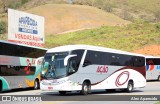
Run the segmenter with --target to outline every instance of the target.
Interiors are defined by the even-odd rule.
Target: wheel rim
[[[84,87],[84,92],[87,93],[88,91],[88,86],[86,84]]]
[[[34,84],[35,87],[33,88],[37,89],[38,83],[36,80]]]
[[[128,88],[130,92],[131,90],[132,92],[132,84],[129,84]]]

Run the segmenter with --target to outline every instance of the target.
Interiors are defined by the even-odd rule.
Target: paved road
[[[145,88],[138,88],[134,89],[133,93],[128,93],[120,91],[112,92],[108,93],[103,90],[95,91],[92,92],[91,95],[160,95],[160,82],[156,81],[149,81],[151,82],[147,82],[147,84]],[[15,89],[17,90],[7,91],[6,91],[0,94],[1,95],[56,95],[59,93],[55,92],[49,92],[45,91],[45,92],[40,90],[24,89]],[[77,94],[79,94],[75,92],[73,93],[69,93],[69,95]]]
[[[122,99],[130,95],[160,95],[160,82],[154,81],[150,81],[152,82],[147,82],[147,86],[144,88],[139,88],[135,89],[132,93],[128,93],[120,91],[112,92],[108,93],[103,90],[95,91],[93,91],[90,95],[86,96],[83,96],[81,95],[77,92],[72,93],[68,93],[67,96],[61,96],[56,92],[44,92],[40,90],[23,89],[19,91],[19,90],[8,91],[1,94],[0,95],[38,95],[36,96],[42,95],[43,98],[48,98],[54,100],[50,102],[31,102],[31,104],[63,104],[63,103],[68,104],[87,104],[89,103],[96,104],[100,102],[96,102],[99,101],[101,101],[100,103],[104,104],[106,104],[106,102],[105,100],[103,103],[101,100],[112,99],[114,98],[115,100],[117,99],[121,99],[120,96],[116,96],[119,95],[125,95],[122,98]],[[128,103],[135,103],[135,100],[134,102],[122,102],[117,101],[113,102],[113,101],[111,102],[107,102],[108,103],[116,104],[123,103],[121,104]],[[144,104],[153,104],[157,102],[158,101],[148,101]],[[10,104],[14,103],[17,104],[17,102],[2,102],[5,104]],[[136,103],[141,104],[143,104],[144,103],[143,101],[137,102],[136,100]],[[66,101],[66,99],[72,99],[72,101]],[[78,100],[86,100],[82,102]],[[93,101],[95,102],[87,102],[89,101]],[[103,95],[107,95],[108,96],[103,96]],[[27,102],[23,102],[24,104]],[[110,96],[113,95],[115,96]],[[58,98],[58,102],[57,100]],[[97,100],[95,101],[93,100]]]

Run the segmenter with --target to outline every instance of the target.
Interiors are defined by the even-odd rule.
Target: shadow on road
[[[8,91],[3,91],[1,94],[9,93],[20,92],[32,90],[35,90],[32,88],[16,88],[18,89],[6,90]]]
[[[95,90],[97,91],[93,91],[88,95],[121,95],[122,94],[123,95],[124,94],[129,92],[127,92],[119,90],[118,91],[114,91],[110,92],[112,91],[109,92],[100,90],[101,91]],[[61,95],[57,92],[42,92],[41,95],[55,96],[85,96],[79,93],[81,92],[78,91],[76,92],[67,92],[66,95]],[[133,93],[134,96],[134,93],[140,93],[145,91],[137,90],[133,90],[133,92],[130,92],[131,95]]]
[[[139,90],[134,90],[132,95],[132,92],[131,95],[128,95],[124,94],[128,92],[116,91],[112,92],[100,91],[94,91],[90,94],[86,96],[82,95],[78,92],[72,92],[72,93],[70,92],[65,95],[61,95],[57,92],[44,92],[40,94],[42,95],[44,100],[51,101],[119,101],[119,100],[123,101],[127,101],[126,98],[127,96],[130,102],[131,97],[134,96],[135,91],[137,93],[144,92]],[[119,94],[120,93],[122,94]]]
[[[156,80],[147,80],[147,82],[160,82],[160,81]]]

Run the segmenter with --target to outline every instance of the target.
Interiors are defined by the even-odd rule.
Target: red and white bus
[[[146,79],[149,80],[156,80],[160,81],[160,57],[148,56],[146,56]]]
[[[52,91],[59,91],[60,94],[66,94],[67,91],[79,91],[84,95],[85,95],[91,92],[91,90],[103,89],[109,90],[114,89],[124,89],[129,92],[131,92],[134,88],[141,87],[145,87],[146,83],[145,57],[143,55],[131,53],[123,51],[113,49],[94,46],[86,45],[68,45],[64,46],[61,46],[50,49],[45,54],[42,67],[43,67],[43,71],[41,73],[41,77],[40,88],[41,90]]]

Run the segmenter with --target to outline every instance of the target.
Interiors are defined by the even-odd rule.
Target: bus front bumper
[[[43,91],[72,91],[81,90],[82,86],[81,88],[81,85],[79,85],[70,81],[66,81],[66,82],[60,84],[56,84],[46,83],[45,81],[41,81],[40,84],[40,89]]]

